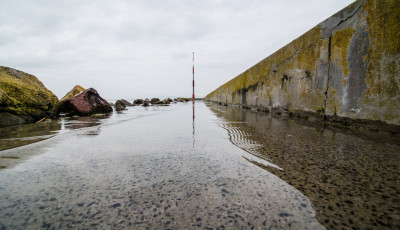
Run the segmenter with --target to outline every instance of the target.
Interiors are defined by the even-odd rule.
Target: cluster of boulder
[[[88,116],[96,114],[106,114],[113,111],[112,106],[118,111],[124,110],[128,106],[132,106],[169,105],[172,101],[170,98],[162,100],[158,98],[147,99],[136,99],[131,103],[123,99],[118,100],[113,104],[108,102],[100,96],[98,92],[93,88],[85,89],[81,86],[77,85],[60,100],[49,90],[34,76],[15,69],[0,66],[0,127],[16,125],[36,122],[50,118],[56,118],[60,115],[73,116]],[[179,98],[174,100],[178,102],[186,100]]]
[[[160,105],[168,106],[172,101],[173,100],[169,98],[162,100],[161,100],[158,98],[152,98],[151,100],[147,98],[145,99],[137,99],[132,102],[134,103],[131,103],[123,99],[117,100],[114,105],[115,110],[118,111],[125,110],[127,106],[143,106]]]

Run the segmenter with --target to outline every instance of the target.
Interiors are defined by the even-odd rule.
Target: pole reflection
[[[192,110],[193,112],[192,111],[193,116],[192,125],[192,133],[193,145],[193,149],[195,145],[195,101],[193,100]]]

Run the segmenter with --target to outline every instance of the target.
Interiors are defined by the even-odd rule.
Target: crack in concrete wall
[[[329,36],[328,51],[328,71],[327,80],[326,91],[324,92],[325,96],[324,111],[324,120],[326,120],[326,115],[327,117],[326,111],[327,107],[328,95],[329,86],[329,82],[331,78],[331,49],[332,43],[331,45],[332,40],[332,36]],[[335,106],[335,111],[334,115],[336,116],[336,108]]]

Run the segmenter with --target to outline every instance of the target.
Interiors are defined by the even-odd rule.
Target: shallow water
[[[237,146],[255,154],[282,168],[282,170],[255,163],[293,186],[309,198],[317,212],[317,218],[319,222],[329,229],[400,229],[400,135],[330,128],[326,128],[317,124],[288,119],[275,119],[263,113],[223,106],[209,105],[210,109],[220,118],[229,122],[223,126],[229,134],[232,143]]]
[[[0,141],[3,150],[12,143],[21,147],[0,151],[0,164],[4,169],[0,171],[0,229],[100,228],[105,229],[178,229],[182,228],[221,229],[226,228],[252,229],[284,229],[365,228],[399,227],[399,203],[398,158],[399,148],[392,136],[369,136],[345,133],[312,126],[295,121],[270,118],[265,114],[200,102],[196,102],[195,108],[189,103],[176,104],[166,107],[129,107],[129,110],[106,117],[90,117],[74,119],[65,118],[45,124],[53,128],[44,129],[42,123],[30,128],[20,127],[24,132],[16,131]],[[36,127],[44,132],[37,133]]]
[[[291,186],[274,175],[246,160],[250,154],[231,144],[226,131],[218,126],[221,122],[202,102],[196,103],[195,124],[193,118],[193,108],[191,104],[177,104],[167,107],[131,107],[126,111],[105,119],[99,119],[96,126],[91,126],[91,122],[87,121],[89,127],[69,129],[73,124],[82,122],[62,120],[62,130],[55,136],[40,142],[0,152],[0,156],[29,156],[15,164],[0,171],[0,212],[1,228],[11,229],[66,228],[138,229],[181,228],[287,228],[324,229],[315,218],[315,212],[308,198]]]

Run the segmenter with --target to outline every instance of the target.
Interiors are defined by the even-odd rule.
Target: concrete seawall
[[[344,123],[372,124],[383,129],[399,130],[400,124],[400,7],[400,1],[390,0],[358,0],[313,28],[287,45],[220,87],[205,97],[208,100],[224,104],[237,105],[282,114],[298,117]]]

